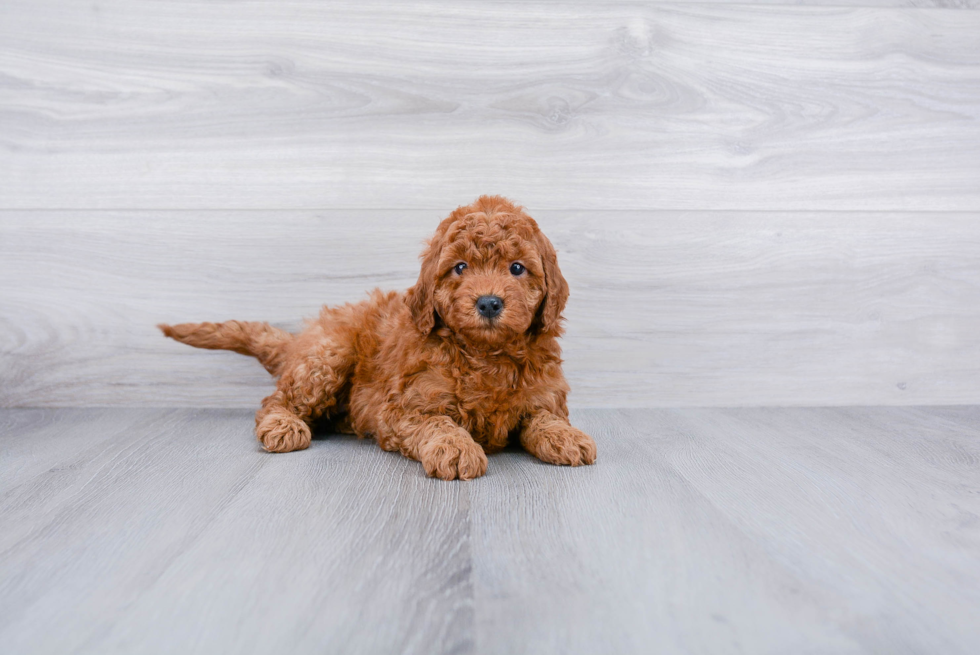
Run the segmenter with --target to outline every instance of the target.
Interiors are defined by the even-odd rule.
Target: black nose
[[[503,308],[503,302],[501,298],[493,295],[484,295],[479,298],[476,303],[477,310],[481,316],[491,319],[497,317],[501,312]]]

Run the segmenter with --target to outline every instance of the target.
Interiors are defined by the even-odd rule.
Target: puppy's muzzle
[[[476,303],[476,308],[479,314],[485,318],[490,319],[496,318],[501,312],[503,308],[503,303],[502,299],[494,295],[486,295],[479,297]]]

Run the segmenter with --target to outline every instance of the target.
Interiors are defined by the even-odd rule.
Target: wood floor
[[[516,450],[491,457],[487,477],[466,483],[428,480],[416,463],[351,437],[323,435],[308,451],[277,456],[260,452],[253,441],[251,413],[243,410],[19,409],[0,411],[0,652],[21,653],[977,653],[980,643],[980,407],[933,408],[588,410],[573,413],[573,422],[594,434],[600,450],[596,466],[575,469],[547,466]]]

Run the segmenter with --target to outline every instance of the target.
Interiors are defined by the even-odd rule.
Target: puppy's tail
[[[237,321],[233,320],[221,323],[188,323],[173,325],[161,324],[157,326],[166,336],[178,341],[198,348],[231,350],[239,353],[256,357],[271,374],[277,375],[285,358],[288,344],[295,340],[295,335],[276,328],[266,323]]]

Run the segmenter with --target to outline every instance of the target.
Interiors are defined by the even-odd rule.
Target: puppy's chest
[[[454,418],[481,444],[502,448],[507,442],[508,434],[517,428],[526,410],[527,391],[520,371],[515,367],[503,367],[494,370],[462,371],[456,381],[456,406],[459,416]]]

